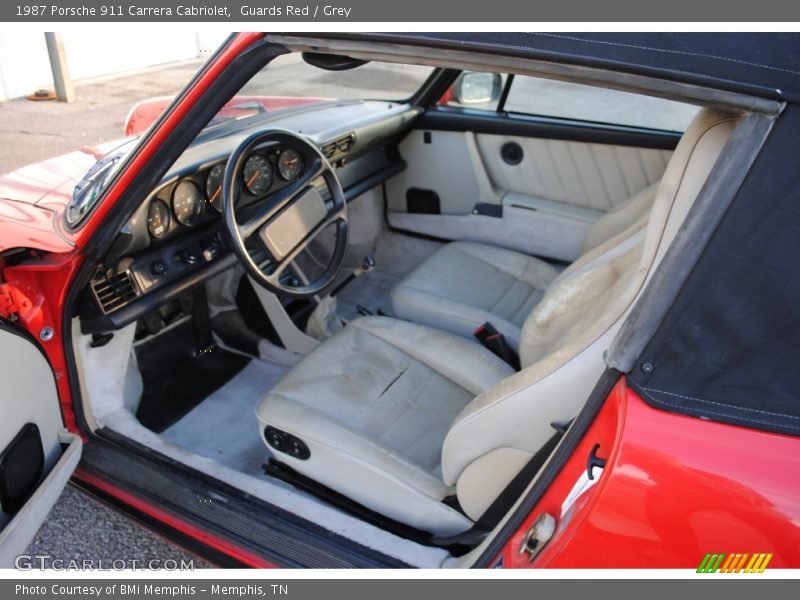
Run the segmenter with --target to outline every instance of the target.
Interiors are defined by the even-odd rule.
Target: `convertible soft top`
[[[471,49],[560,62],[566,61],[685,82],[701,84],[776,100],[800,101],[800,35],[793,33],[535,33],[445,32],[441,33],[405,33],[359,34],[358,38],[461,49]]]

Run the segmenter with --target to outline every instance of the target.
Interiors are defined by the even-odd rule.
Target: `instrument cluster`
[[[226,165],[224,160],[199,169],[193,173],[180,177],[158,190],[149,202],[146,218],[149,235],[153,240],[161,240],[174,230],[189,228],[213,218],[222,212],[222,186]],[[249,202],[279,189],[302,175],[305,165],[303,157],[298,151],[287,147],[270,147],[253,151],[247,158],[241,171],[241,192],[237,202]]]

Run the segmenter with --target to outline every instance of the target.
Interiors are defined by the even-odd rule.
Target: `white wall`
[[[53,87],[52,78],[43,34],[19,33],[6,32],[0,32],[0,100],[3,100],[29,94],[39,87]]]
[[[72,79],[78,80],[132,70],[173,61],[195,58],[213,51],[227,36],[222,33],[198,33],[175,30],[168,35],[154,36],[143,34],[140,27],[129,31],[93,29],[90,35],[77,31],[69,31],[62,34],[67,59]],[[0,101],[30,94],[39,87],[53,88],[52,77],[43,33],[6,31],[0,32]]]

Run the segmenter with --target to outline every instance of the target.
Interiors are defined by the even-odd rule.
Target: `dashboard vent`
[[[320,149],[324,156],[329,159],[339,155],[345,154],[351,150],[355,141],[355,133],[351,132],[351,133],[321,145]]]
[[[109,278],[105,277],[93,283],[92,288],[99,304],[105,314],[107,314],[123,306],[132,300],[136,298],[137,294],[132,281],[128,272],[126,271]]]

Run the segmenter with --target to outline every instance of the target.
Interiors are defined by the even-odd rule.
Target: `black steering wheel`
[[[334,281],[343,263],[347,244],[347,205],[341,185],[332,167],[316,146],[304,137],[288,131],[272,129],[255,133],[244,140],[232,153],[226,165],[222,189],[222,217],[235,252],[248,273],[256,282],[273,292],[294,297],[307,297],[320,293]],[[267,152],[278,148],[294,150],[301,156],[302,172],[274,193],[265,190],[264,196],[245,202],[240,202],[240,196],[245,185],[244,170],[248,159],[256,153],[268,161]],[[332,225],[336,227],[335,244],[329,263],[315,280],[304,284],[295,285],[296,278],[284,276],[286,269],[317,236]]]

